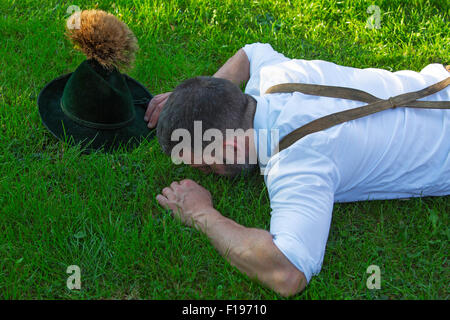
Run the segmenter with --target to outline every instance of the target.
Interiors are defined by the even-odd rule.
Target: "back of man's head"
[[[157,136],[160,144],[163,150],[166,154],[170,154],[173,148],[179,141],[171,141],[172,132],[177,129],[185,129],[190,132],[193,149],[194,129],[194,121],[201,121],[202,133],[209,129],[219,129],[225,137],[225,129],[236,129],[241,128],[245,130],[249,129],[252,125],[253,117],[249,117],[248,106],[250,97],[242,93],[239,87],[227,80],[219,78],[209,77],[196,77],[187,80],[177,86],[168,99],[163,109],[160,114],[157,127]],[[202,142],[203,149],[210,142]]]

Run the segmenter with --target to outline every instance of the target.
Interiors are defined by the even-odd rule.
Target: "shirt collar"
[[[251,95],[256,101],[256,109],[253,122],[255,148],[257,153],[258,159],[259,164],[262,170],[267,164],[268,160],[272,154],[272,148],[275,146],[271,146],[271,135],[272,133],[268,123],[269,110],[269,106],[268,102],[264,97]]]

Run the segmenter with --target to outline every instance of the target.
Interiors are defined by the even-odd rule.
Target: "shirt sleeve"
[[[245,93],[259,96],[260,78],[260,72],[263,67],[288,60],[284,55],[279,53],[274,50],[270,44],[264,43],[255,43],[251,44],[247,44],[242,48],[246,54],[249,60],[250,66],[250,77],[248,82],[246,86]]]
[[[281,152],[270,160],[266,169],[266,182],[272,207],[270,229],[274,243],[293,265],[303,272],[308,282],[312,276],[319,273],[322,265],[331,221],[334,199],[335,186],[339,183],[339,174],[334,163],[328,158],[309,148],[293,147]]]

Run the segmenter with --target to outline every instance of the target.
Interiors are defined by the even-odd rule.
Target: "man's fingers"
[[[151,114],[149,118],[150,119],[148,125],[149,128],[151,128],[155,127],[158,121],[159,115],[162,109],[162,104],[160,103],[158,103],[154,109],[153,109]]]
[[[177,205],[169,200],[167,197],[160,194],[156,196],[156,200],[157,200],[159,204],[167,210],[171,210],[173,214],[179,214]]]
[[[156,198],[157,202],[164,208],[167,210],[171,210],[172,215],[177,218],[180,219],[181,219],[181,215],[180,214],[179,209],[174,203],[170,204],[170,201],[164,196],[160,194],[156,196]]]
[[[156,197],[157,202],[163,207],[166,209],[170,209],[169,205],[168,204],[168,199],[162,195],[160,194],[159,193]]]
[[[172,188],[174,191],[179,185],[180,187],[180,183],[176,181],[175,181],[171,183],[170,188]]]
[[[150,119],[151,115],[152,114],[155,107],[155,102],[156,97],[154,97],[149,103],[146,111],[144,116],[144,120],[147,121]]]
[[[150,112],[148,117],[149,121],[148,126],[150,128],[154,128],[156,125],[158,121],[159,116],[163,108],[171,93],[172,92],[168,92],[157,96],[157,98],[155,101],[155,106]]]
[[[162,190],[162,194],[170,201],[174,201],[175,199],[176,198],[174,193],[172,189],[168,187],[167,187]]]
[[[151,116],[155,109],[164,98],[165,96],[165,94],[160,94],[156,96],[155,96],[151,99],[149,103],[146,111],[144,116],[144,120],[147,121],[151,118]]]
[[[181,181],[180,182],[181,185],[185,185],[189,187],[190,186],[194,186],[192,185],[198,184],[196,182],[190,179],[185,179]]]

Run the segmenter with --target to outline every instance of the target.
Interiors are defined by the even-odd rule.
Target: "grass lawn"
[[[449,2],[440,0],[418,1],[373,1],[380,9],[380,29],[366,29],[370,1],[327,1],[323,0],[283,1],[211,0],[187,1],[70,1],[0,0],[0,299],[282,299],[278,295],[241,274],[218,254],[204,235],[177,222],[155,202],[155,196],[174,180],[192,178],[211,191],[216,209],[243,225],[268,229],[270,220],[269,200],[262,176],[257,175],[233,180],[202,174],[184,165],[176,166],[162,153],[156,140],[145,142],[132,152],[81,154],[79,149],[57,141],[42,125],[36,104],[37,96],[46,83],[60,75],[74,70],[84,59],[63,36],[68,6],[76,5],[83,9],[99,8],[118,15],[136,34],[140,47],[135,66],[129,74],[147,86],[153,94],[169,91],[182,80],[198,75],[212,75],[230,56],[247,43],[266,42],[289,57],[327,60],[343,65],[361,68],[376,67],[394,71],[404,69],[419,70],[430,63],[450,63]],[[329,240],[321,273],[313,278],[306,290],[291,299],[448,299],[450,274],[448,258],[450,197],[335,204]],[[70,291],[66,286],[68,265],[80,265],[82,289]],[[378,265],[381,269],[381,290],[369,290],[366,286],[368,265]]]

